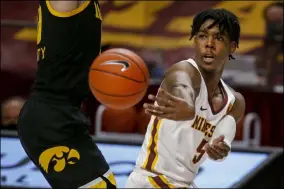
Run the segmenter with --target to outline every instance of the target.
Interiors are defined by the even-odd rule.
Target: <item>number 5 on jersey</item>
[[[199,145],[196,150],[197,151],[196,156],[195,154],[192,160],[192,161],[194,164],[198,163],[201,159],[205,152],[205,150],[203,148],[208,141],[204,139],[203,139]]]

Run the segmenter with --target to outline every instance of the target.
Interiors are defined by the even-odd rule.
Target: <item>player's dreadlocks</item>
[[[223,32],[228,34],[230,40],[236,42],[236,46],[238,47],[240,35],[240,25],[238,19],[235,14],[226,10],[227,9],[208,9],[197,14],[194,18],[191,32],[190,41],[199,31],[201,26],[206,20],[211,19],[215,21],[206,29],[209,29],[215,26],[215,25],[219,25],[220,31],[222,34]],[[230,59],[235,59],[230,53],[229,58]]]

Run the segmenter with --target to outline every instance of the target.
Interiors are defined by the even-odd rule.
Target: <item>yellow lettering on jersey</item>
[[[42,60],[46,57],[45,56],[46,47],[41,47],[43,48],[38,48],[37,51],[37,61]]]
[[[202,121],[202,117],[198,116],[197,115],[192,126],[191,127],[195,129],[199,128],[198,127],[198,124],[199,126]]]
[[[145,29],[150,26],[153,22],[157,20],[155,13],[172,4],[175,1],[113,1],[113,5],[117,7],[121,7],[123,5],[130,4],[125,9],[119,10],[114,10],[112,11],[108,14],[104,16],[104,25],[107,26],[117,27],[122,28],[141,29]]]
[[[201,128],[204,127],[202,126],[206,124],[206,119],[204,118],[202,118],[202,120],[200,124],[198,126],[197,130],[201,131]]]
[[[211,137],[212,137],[215,130],[216,126],[213,125],[210,129],[210,130],[207,134],[206,136]]]
[[[201,131],[204,133],[211,127],[211,124],[206,122],[202,127]]]
[[[206,119],[202,117],[197,115],[194,121],[194,122],[191,127],[194,129],[195,129],[205,134],[205,136],[210,137],[212,137],[213,134],[215,129],[215,126],[209,123]]]

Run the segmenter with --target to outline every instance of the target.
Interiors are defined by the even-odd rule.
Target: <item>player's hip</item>
[[[80,107],[83,100],[83,99],[87,97],[88,93],[89,90],[86,90],[86,87],[80,87],[84,85],[82,84],[68,86],[68,84],[64,84],[61,82],[62,83],[58,83],[57,87],[47,86],[41,86],[41,87],[36,85],[32,92],[30,96],[35,98],[42,99],[46,101],[51,101],[49,102],[71,105],[76,107]]]
[[[73,106],[67,105],[63,105],[44,101],[44,100],[32,97],[26,102],[21,111],[18,122],[18,127],[19,135],[23,137],[33,138],[37,140],[43,140],[48,142],[52,144],[52,142],[57,143],[67,140],[72,137],[76,134],[86,134],[87,130],[90,125],[90,121],[88,117],[78,108]]]
[[[190,157],[185,154],[178,153],[174,148],[170,148],[168,144],[167,148],[163,145],[160,144],[157,148],[157,150],[151,150],[156,148],[150,147],[146,148],[144,144],[140,153],[137,159],[136,164],[138,168],[139,166],[143,170],[157,174],[162,174],[175,181],[183,183],[191,182],[194,178],[197,172],[196,167],[193,167],[189,158],[179,158],[182,157]]]
[[[33,92],[29,98],[26,102],[24,106],[24,109],[21,111],[21,115],[24,113],[29,113],[41,115],[48,112],[50,113],[45,115],[48,119],[53,117],[49,117],[51,116],[55,116],[61,113],[62,114],[66,114],[68,115],[63,115],[63,118],[73,118],[75,117],[71,115],[77,114],[82,111],[81,110],[81,105],[80,103],[69,100],[68,101],[68,97],[62,97],[62,99],[58,98],[58,99],[49,97],[48,93],[45,93]],[[29,110],[28,112],[23,110]],[[57,96],[61,96],[63,95],[59,95]],[[72,116],[67,116],[70,115]],[[43,118],[45,117],[40,117]]]

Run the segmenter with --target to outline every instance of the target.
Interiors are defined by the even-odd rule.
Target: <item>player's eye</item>
[[[199,33],[198,38],[205,39],[207,36],[204,34],[200,34]]]
[[[222,41],[224,41],[224,38],[221,36],[217,36],[217,40]]]

